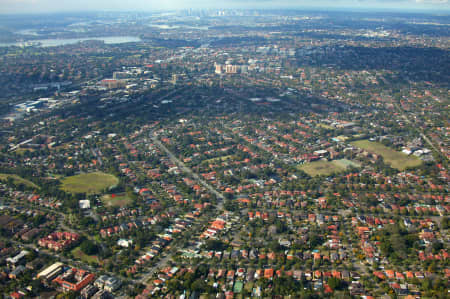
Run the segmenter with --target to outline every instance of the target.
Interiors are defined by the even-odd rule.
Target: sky
[[[419,11],[432,10],[450,12],[450,0],[312,0],[213,0],[0,0],[0,13],[42,13],[92,11],[154,11],[193,8],[259,8],[263,9],[278,8],[313,8],[336,9],[348,8],[357,10],[374,9],[405,11],[417,10]]]

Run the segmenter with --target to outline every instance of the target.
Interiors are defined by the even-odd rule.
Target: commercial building
[[[46,281],[50,281],[52,280],[58,275],[62,272],[63,268],[63,263],[59,262],[57,262],[48,267],[39,273],[38,273],[37,277],[38,279],[42,279]]]
[[[54,279],[52,283],[58,284],[62,290],[67,291],[71,291],[78,292],[80,291],[89,284],[95,279],[95,275],[84,270],[75,268],[73,268]]]

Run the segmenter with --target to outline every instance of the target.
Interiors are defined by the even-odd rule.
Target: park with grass
[[[79,245],[78,246],[71,250],[71,253],[74,258],[78,260],[80,260],[89,264],[100,264],[100,262],[99,258],[95,255],[89,255],[83,252]]]
[[[346,159],[341,159],[339,160],[335,160],[331,161],[321,160],[308,163],[298,166],[298,168],[306,173],[311,176],[330,175],[336,173],[342,172],[346,170],[350,167],[354,167],[357,168],[361,166],[357,163]]]
[[[101,200],[105,206],[112,207],[125,207],[131,204],[132,200],[126,193],[121,193],[123,194],[106,194],[101,197]]]
[[[384,162],[388,164],[392,167],[402,171],[410,167],[416,167],[421,165],[422,161],[418,157],[414,156],[409,156],[403,153],[390,148],[378,142],[374,142],[367,140],[361,140],[350,143],[354,146],[365,150],[370,153],[381,155],[383,158]]]
[[[30,181],[19,176],[14,174],[10,174],[0,173],[0,181],[8,181],[8,179],[12,180],[13,184],[18,185],[23,184],[24,186],[36,189],[40,189],[39,188],[37,185]]]
[[[225,156],[217,157],[209,159],[202,161],[202,165],[206,165],[214,163],[223,162],[227,161],[228,160],[233,159],[236,157],[233,155],[229,155]]]
[[[118,184],[120,180],[113,175],[101,172],[93,172],[91,173],[85,173],[77,175],[64,178],[62,181],[61,189],[67,192],[72,193],[77,193],[96,194],[100,193],[104,190],[114,186]]]

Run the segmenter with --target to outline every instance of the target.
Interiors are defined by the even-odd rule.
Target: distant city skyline
[[[408,11],[428,11],[430,10],[448,12],[450,11],[450,0],[333,0],[335,1],[325,0],[308,1],[300,0],[283,0],[279,1],[267,0],[251,0],[247,1],[239,0],[231,0],[226,2],[215,0],[194,0],[190,1],[182,0],[165,0],[161,1],[151,0],[131,0],[127,1],[111,0],[80,0],[76,1],[60,0],[0,0],[0,13],[4,14],[15,13],[42,13],[65,12],[96,11],[151,11],[164,10],[185,9],[192,8],[196,9],[205,8],[259,8],[263,9],[278,8],[289,8],[330,9],[334,10],[339,9],[370,10],[374,9],[383,10]]]

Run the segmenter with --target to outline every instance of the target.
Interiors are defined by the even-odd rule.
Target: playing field
[[[125,194],[121,194],[115,195],[108,194],[101,197],[101,201],[103,202],[105,206],[116,207],[123,207],[127,206],[131,203],[131,199]]]
[[[99,260],[97,256],[91,256],[86,254],[81,250],[79,246],[70,251],[75,258],[83,261],[90,264],[92,263],[99,264]]]
[[[101,172],[95,172],[91,173],[86,173],[64,178],[62,181],[61,189],[67,192],[74,193],[78,193],[95,194],[99,193],[103,190],[110,187],[118,184],[119,180],[115,176]]]
[[[372,142],[368,140],[361,140],[350,143],[353,145],[360,148],[365,150],[371,153],[377,154],[382,156],[385,162],[390,165],[390,166],[399,170],[404,170],[409,167],[416,167],[422,164],[422,161],[418,157],[414,156],[410,156],[387,147],[380,143],[376,142]]]
[[[357,167],[361,167],[358,163],[345,159],[339,159],[341,160],[325,161],[321,160],[308,163],[299,166],[299,168],[311,176],[328,175],[335,173],[341,172],[345,170],[350,166]]]
[[[4,173],[0,174],[0,180],[5,181],[7,181],[9,177],[10,178],[12,179],[14,184],[17,185],[22,184],[28,187],[34,188],[38,189],[39,187],[37,185],[30,181],[20,177],[14,174],[2,174]]]

